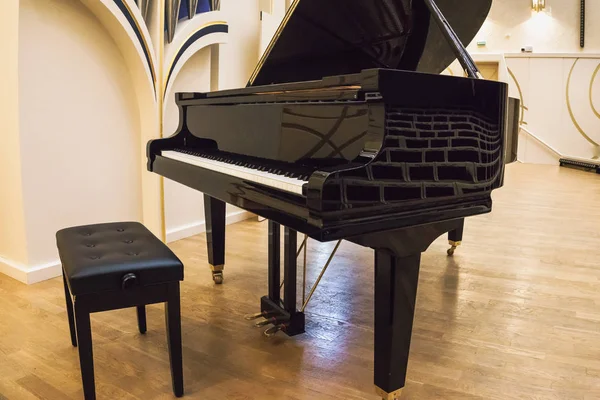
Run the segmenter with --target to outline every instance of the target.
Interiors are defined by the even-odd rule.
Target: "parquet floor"
[[[600,175],[553,167],[516,164],[508,167],[505,187],[494,194],[494,212],[467,220],[464,242],[453,258],[446,257],[446,238],[439,238],[423,256],[408,380],[402,399],[521,399],[585,400],[600,399]],[[204,236],[199,236],[172,243],[172,249],[186,262],[185,282],[181,285],[186,399],[226,400],[291,399],[377,399],[372,386],[372,328],[373,286],[372,251],[344,242],[307,311],[308,333],[291,339],[281,334],[268,340],[242,316],[257,311],[260,297],[266,293],[267,224],[250,220],[228,227],[225,285],[213,286],[207,264]],[[61,280],[56,279],[29,286],[0,275],[0,399],[82,399],[77,350],[70,345]],[[148,333],[143,337],[136,330],[135,309],[93,314],[92,321],[98,399],[172,399],[162,305],[148,308]],[[309,279],[312,283],[334,244],[309,241]]]

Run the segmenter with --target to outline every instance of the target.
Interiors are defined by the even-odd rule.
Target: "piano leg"
[[[223,274],[225,259],[225,229],[226,203],[207,195],[204,195],[205,214],[206,222],[206,230],[208,257],[211,268],[213,280],[217,285],[223,283]]]
[[[456,248],[461,244],[463,235],[464,225],[464,219],[461,219],[458,227],[448,233],[448,240],[450,247],[447,252],[448,256],[452,256],[454,253]]]
[[[420,260],[420,253],[404,257],[398,257],[387,250],[375,250],[375,318],[374,381],[377,393],[385,400],[398,399],[405,384],[410,346],[418,281]]]
[[[347,239],[360,245],[373,248],[375,252],[374,357],[374,381],[377,393],[385,400],[398,399],[405,384],[414,315],[421,255],[438,237],[447,232],[461,230],[464,220],[453,220],[391,231],[377,232]]]

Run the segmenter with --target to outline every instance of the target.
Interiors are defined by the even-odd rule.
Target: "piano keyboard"
[[[309,174],[304,171],[294,171],[271,165],[249,161],[240,160],[239,157],[233,158],[229,158],[217,152],[198,152],[187,150],[174,149],[176,150],[163,150],[160,154],[164,157],[239,178],[245,180],[250,181],[292,193],[302,195],[302,189],[303,185],[308,183]]]

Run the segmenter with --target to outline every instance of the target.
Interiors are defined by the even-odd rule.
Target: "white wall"
[[[523,115],[524,126],[529,131],[563,156],[583,158],[588,159],[598,155],[599,149],[584,138],[579,129],[595,142],[600,144],[600,119],[594,114],[593,107],[600,110],[600,80],[596,79],[592,81],[593,72],[600,65],[600,58],[583,58],[579,60],[567,55],[557,56],[507,58],[507,64],[515,78],[509,81],[510,85],[520,87],[524,106]],[[535,142],[520,142],[520,159],[525,162],[547,163],[551,160],[542,152]],[[555,156],[552,164],[558,163]],[[571,107],[570,113],[567,99]]]
[[[260,26],[259,0],[221,0],[221,9],[227,16],[229,23],[229,43],[221,47],[219,54],[220,75],[219,80],[219,89],[241,88],[246,85],[259,60]]]
[[[0,38],[14,38],[14,40],[0,40],[0,94],[0,136],[2,140],[0,147],[0,186],[2,190],[0,197],[0,271],[8,270],[5,261],[20,264],[26,264],[27,258],[25,240],[24,217],[22,198],[21,173],[18,110],[18,31],[19,0],[2,0],[0,4]]]
[[[267,48],[286,14],[287,7],[287,2],[283,0],[265,0],[261,5],[262,16],[261,23],[261,29],[259,49],[259,58],[261,57]]]
[[[504,80],[509,83],[511,96],[522,96],[524,127],[529,131],[521,134],[519,144],[519,159],[524,162],[549,164],[558,164],[558,155],[588,159],[599,155],[600,149],[586,140],[579,130],[600,144],[600,119],[594,114],[594,108],[600,109],[600,79],[593,80],[594,70],[600,63],[600,25],[594,23],[600,19],[600,2],[588,0],[586,15],[586,46],[582,50],[579,45],[580,0],[546,0],[547,10],[539,13],[531,10],[530,1],[514,0],[495,0],[487,20],[468,48],[477,60],[493,53],[503,60],[513,76]],[[520,53],[523,46],[533,46],[534,53]],[[461,69],[456,62],[451,67],[454,74],[458,74]],[[487,41],[486,46],[477,46],[476,41]],[[567,104],[567,98],[571,106],[571,113]],[[577,58],[581,58],[574,67]],[[571,80],[568,80],[572,68]]]
[[[120,52],[108,33],[86,7],[77,0],[21,0],[19,38],[20,52],[20,119],[24,204],[26,215],[27,239],[30,266],[57,262],[54,234],[59,229],[73,225],[120,220],[141,220],[141,191],[139,109],[128,69]]]
[[[469,47],[470,51],[509,52],[519,52],[523,46],[530,45],[534,47],[534,51],[539,53],[550,52],[566,53],[582,51],[579,46],[579,10],[580,0],[546,0],[547,6],[547,11],[538,13],[531,10],[531,0],[494,0],[489,16],[479,33]],[[586,52],[600,52],[600,25],[596,22],[600,20],[600,1],[587,1],[586,22]],[[476,42],[480,40],[487,40],[487,47],[477,47]]]

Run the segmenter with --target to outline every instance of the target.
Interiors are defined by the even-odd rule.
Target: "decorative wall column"
[[[22,280],[26,278],[23,267],[27,262],[27,252],[23,203],[23,191],[22,187],[19,130],[18,88],[18,40],[19,0],[3,0],[0,4],[0,38],[0,52],[2,59],[0,66],[0,118],[0,129],[2,140],[0,148],[0,214],[0,271],[16,279]]]

